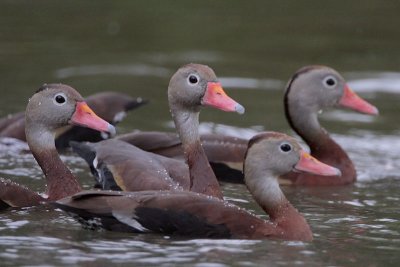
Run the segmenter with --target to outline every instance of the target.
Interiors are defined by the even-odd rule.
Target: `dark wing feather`
[[[58,201],[54,205],[61,209],[73,214],[78,217],[80,222],[86,224],[96,222],[96,226],[109,230],[133,232],[150,232],[191,237],[214,238],[227,238],[231,237],[244,238],[254,238],[256,230],[263,235],[273,233],[273,226],[265,223],[265,221],[233,205],[212,197],[185,191],[152,191],[130,192],[98,192],[91,191],[79,193],[75,196]],[[260,227],[265,227],[260,232]]]
[[[6,179],[0,178],[0,210],[5,209],[11,207],[26,207],[39,205],[41,203],[47,201],[43,197],[27,188],[11,181]]]

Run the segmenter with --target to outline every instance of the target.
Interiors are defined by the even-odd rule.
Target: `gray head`
[[[357,111],[369,114],[377,114],[378,112],[376,108],[360,98],[349,88],[344,79],[338,72],[333,69],[326,66],[315,66],[307,66],[302,68],[296,72],[288,83],[285,94],[285,108],[287,109],[296,106],[301,106],[311,112],[317,112],[331,107],[338,106],[346,107]],[[293,114],[297,112],[297,110],[293,110]]]
[[[266,132],[254,136],[249,142],[245,158],[244,169],[246,179],[258,177],[261,178],[265,178],[265,175],[272,177],[277,177],[285,174],[291,171],[296,171],[307,172],[322,175],[340,175],[340,171],[337,169],[318,161],[303,150],[297,141],[293,138],[283,133],[271,132]]]
[[[70,124],[75,124],[91,128],[96,130],[114,133],[115,131],[114,127],[107,122],[98,117],[87,105],[84,101],[83,97],[74,89],[68,85],[60,84],[43,84],[29,100],[26,110],[26,115],[27,131],[33,128],[54,132],[61,128]]]
[[[298,105],[307,106],[312,112],[317,112],[322,109],[332,107],[338,104],[343,94],[346,84],[342,76],[337,72],[329,67],[321,66],[308,66],[302,68],[295,73],[289,82],[287,88],[286,87],[285,100],[288,105]]]
[[[226,111],[235,111],[241,114],[244,113],[244,108],[239,104],[228,96],[226,94],[223,90],[213,70],[207,66],[199,64],[189,64],[180,68],[171,78],[168,89],[168,97],[171,108],[177,107],[183,109],[197,111],[199,110],[200,106],[211,106]]]

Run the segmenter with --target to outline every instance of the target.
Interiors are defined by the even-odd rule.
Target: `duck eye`
[[[191,74],[190,76],[189,74],[188,80],[191,85],[196,85],[199,81],[199,77],[197,75]]]
[[[57,94],[54,98],[53,101],[55,104],[60,106],[66,103],[66,96],[62,93]]]
[[[292,148],[290,144],[286,143],[284,143],[280,145],[280,147],[281,151],[286,152],[292,151],[291,150]]]
[[[330,88],[334,87],[337,83],[336,79],[332,76],[327,76],[329,77],[326,77],[323,81],[324,86],[328,88]]]

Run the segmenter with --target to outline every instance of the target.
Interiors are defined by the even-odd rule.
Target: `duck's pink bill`
[[[377,115],[379,112],[377,108],[366,101],[364,100],[360,97],[346,85],[345,84],[344,92],[342,97],[339,102],[339,105],[348,108],[352,109],[359,112],[368,114],[373,115]]]
[[[208,106],[209,106],[220,109],[224,111],[232,112],[236,112],[240,114],[242,114],[245,112],[245,108],[227,95],[219,82],[208,82],[205,94],[202,100],[202,104]]]
[[[312,173],[313,174],[327,176],[341,176],[341,171],[338,169],[329,165],[323,163],[318,160],[303,150],[302,150],[300,155],[300,159],[298,163],[295,165],[294,170],[302,172]]]
[[[84,102],[83,101],[77,103],[75,111],[70,121],[70,123],[81,126],[89,128],[103,132],[108,132],[111,136],[115,135],[116,132],[115,127],[95,114],[93,110]]]

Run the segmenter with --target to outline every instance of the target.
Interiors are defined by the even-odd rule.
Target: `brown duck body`
[[[10,180],[0,178],[0,210],[6,209],[10,207],[22,207],[35,206],[41,203],[46,201],[46,198],[33,191],[28,188],[18,184]]]
[[[81,187],[73,175],[61,160],[56,149],[54,137],[60,128],[64,127],[70,124],[74,124],[92,128],[101,131],[106,131],[113,134],[115,133],[114,127],[107,122],[98,117],[87,105],[77,91],[71,87],[61,84],[44,84],[32,97],[29,101],[25,114],[26,135],[28,144],[33,155],[43,171],[46,178],[47,186],[46,197],[8,180],[0,179],[0,205],[2,208],[11,207],[33,206],[45,201],[53,201],[71,195],[80,191]]]
[[[202,134],[200,137],[201,144],[209,162],[215,174],[219,181],[224,181],[234,183],[243,183],[243,177],[242,168],[244,156],[247,146],[248,140],[246,139],[235,137],[216,134]],[[144,150],[168,157],[179,159],[184,159],[184,154],[181,141],[180,142],[179,136],[173,133],[161,132],[134,132],[115,137],[118,139],[138,147]]]
[[[94,229],[99,227],[114,231],[121,231],[139,233],[155,232],[171,235],[208,238],[279,239],[312,241],[312,233],[305,219],[289,202],[285,197],[279,187],[278,176],[295,168],[298,171],[309,171],[325,175],[340,174],[338,170],[317,161],[302,150],[295,140],[285,135],[277,133],[264,133],[254,137],[250,140],[245,162],[245,173],[246,185],[256,201],[270,217],[269,222],[234,205],[214,197],[187,191],[142,191],[138,192],[88,191],[57,201],[54,205],[74,216],[87,227]]]
[[[298,211],[291,206],[286,207],[284,222],[281,216],[277,220],[267,221],[237,206],[213,197],[205,197],[204,195],[186,191],[164,192],[147,191],[135,192],[110,192],[84,191],[72,197],[58,201],[55,205],[78,218],[87,227],[91,229],[104,228],[111,231],[142,233],[153,232],[195,238],[224,238],[247,239],[282,239],[312,241],[312,233],[305,219],[298,220]],[[301,229],[292,229],[293,225],[298,227],[300,222],[302,225]],[[92,217],[96,217],[96,222],[87,223]],[[131,217],[135,219],[127,219]]]
[[[87,161],[96,180],[95,187],[107,190],[139,191],[150,190],[189,190],[189,171],[188,167],[183,161],[161,156],[153,153],[144,151],[134,146],[118,140],[110,139],[97,143],[71,143],[72,148],[83,158]]]
[[[7,116],[0,119],[0,137],[10,137],[18,139],[24,141],[26,141],[25,132],[25,113],[23,112],[18,112],[20,113],[11,114],[7,115]]]

